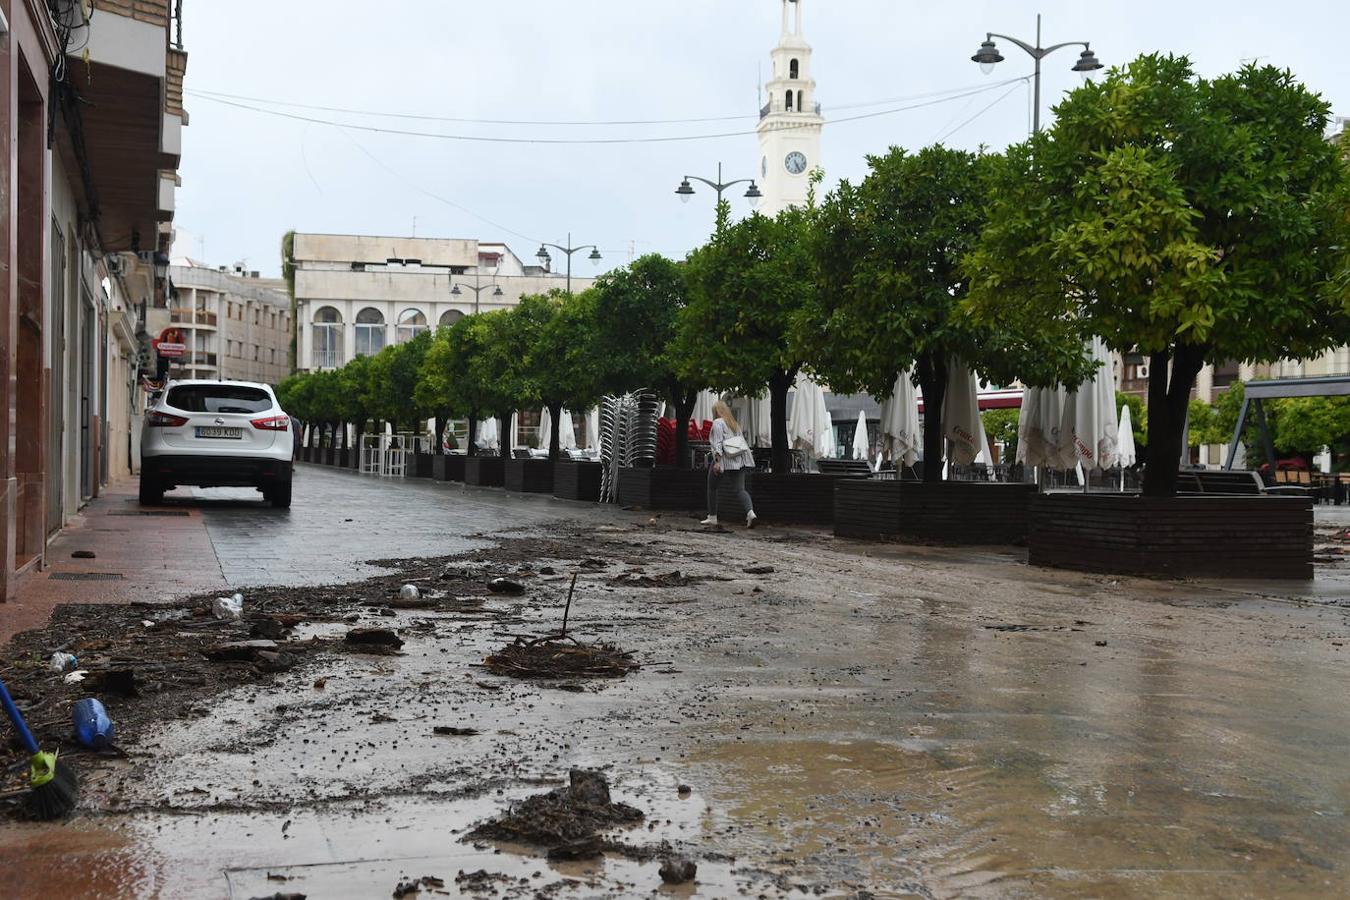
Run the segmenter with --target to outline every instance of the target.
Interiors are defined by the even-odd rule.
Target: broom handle
[[[3,682],[0,680],[0,702],[4,707],[5,711],[20,737],[28,753],[33,754],[39,753],[39,747]]]

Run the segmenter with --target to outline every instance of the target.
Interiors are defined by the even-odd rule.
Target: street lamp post
[[[757,208],[761,203],[763,196],[754,179],[740,179],[727,182],[722,182],[722,165],[719,161],[717,181],[714,181],[697,176],[685,175],[680,185],[675,192],[684,203],[688,203],[696,191],[690,183],[690,179],[704,183],[715,190],[719,207],[722,200],[723,191],[737,184],[744,183],[751,185],[743,196],[750,201],[752,208]]]
[[[593,265],[598,265],[602,257],[596,245],[589,245],[573,246],[571,233],[569,232],[566,246],[546,242],[542,244],[536,256],[545,267],[552,261],[547,248],[551,247],[565,254],[567,258],[567,292],[571,294],[571,281],[572,255],[577,252],[588,249],[592,251],[588,256]]]
[[[451,295],[457,297],[462,295],[461,288],[473,291],[475,296],[474,307],[475,316],[480,312],[479,298],[482,291],[493,288],[493,297],[500,297],[505,296],[500,286],[494,282],[487,285],[480,285],[480,273],[475,266],[475,284],[471,286],[466,284],[452,284]],[[492,273],[495,280],[496,273]]]
[[[992,73],[996,64],[1004,60],[993,39],[998,38],[1010,41],[1028,53],[1035,60],[1034,89],[1033,132],[1040,132],[1041,80],[1041,59],[1059,49],[1070,46],[1080,46],[1084,48],[1077,63],[1072,67],[1072,71],[1079,72],[1085,79],[1089,73],[1103,67],[1092,51],[1088,42],[1073,41],[1056,44],[1045,48],[1041,47],[1041,17],[1038,13],[1036,43],[1034,47],[1014,37],[990,32],[978,51],[971,57],[986,75]]]

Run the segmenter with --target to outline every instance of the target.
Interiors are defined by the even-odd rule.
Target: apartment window
[[[355,328],[355,355],[374,356],[385,346],[386,330],[386,325],[382,313],[376,308],[364,308],[357,314]]]
[[[427,318],[421,311],[414,309],[409,309],[400,314],[397,327],[396,342],[401,344],[411,340],[420,333],[427,330]]]
[[[340,313],[332,307],[323,307],[316,311],[313,322],[313,366],[321,368],[335,368],[342,364],[342,319]]]

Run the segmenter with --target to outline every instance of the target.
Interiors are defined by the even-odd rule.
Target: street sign
[[[156,349],[159,355],[164,358],[180,358],[184,356],[186,352],[186,345],[181,343],[176,343],[156,342]]]

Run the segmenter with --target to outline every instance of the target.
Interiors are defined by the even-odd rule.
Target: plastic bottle
[[[113,745],[115,737],[115,728],[103,704],[96,698],[86,698],[76,702],[71,709],[76,739],[85,747],[96,750],[105,749]]]
[[[50,658],[50,667],[52,672],[61,673],[69,669],[73,669],[77,667],[78,661],[75,655],[65,652],[54,652]]]

